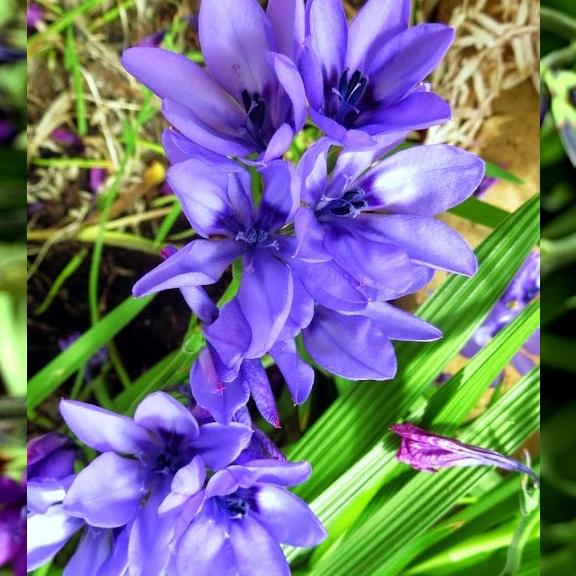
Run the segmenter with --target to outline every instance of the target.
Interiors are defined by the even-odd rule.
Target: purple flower
[[[70,515],[82,519],[93,528],[126,528],[129,532],[128,551],[131,569],[142,574],[162,574],[170,560],[169,543],[173,535],[174,519],[170,516],[158,517],[158,508],[163,500],[173,492],[171,486],[178,473],[185,475],[189,467],[208,467],[213,470],[222,469],[237,457],[250,440],[251,429],[243,425],[234,423],[227,427],[214,423],[199,425],[190,411],[170,396],[160,391],[149,396],[138,406],[133,420],[91,405],[73,401],[62,401],[61,412],[70,429],[87,445],[102,453],[77,475],[67,492],[63,502],[64,510]]]
[[[494,451],[460,442],[452,438],[431,433],[421,429],[409,423],[395,424],[390,429],[401,437],[401,446],[397,455],[399,460],[408,464],[417,470],[435,472],[442,468],[480,466],[495,466],[502,469],[529,474],[538,484],[538,477],[530,468],[521,462],[502,455]]]
[[[310,113],[313,120],[327,136],[345,145],[355,148],[374,147],[380,135],[400,131],[425,128],[450,119],[450,106],[422,83],[439,63],[453,41],[455,31],[447,26],[439,24],[424,24],[408,28],[411,0],[400,0],[396,2],[368,1],[348,27],[342,0],[310,0],[306,7],[306,38],[299,65],[311,109]]]
[[[26,505],[26,488],[25,483],[21,483],[5,477],[0,477],[0,566],[11,564],[14,576],[26,576],[26,557],[25,553],[26,537],[25,511]]]
[[[340,155],[331,174],[327,174],[328,141],[322,139],[303,156],[298,168],[304,182],[301,207],[295,216],[295,225],[299,243],[298,255],[301,260],[314,263],[333,261],[355,280],[356,290],[368,298],[390,300],[415,291],[427,284],[436,268],[467,275],[475,274],[477,265],[475,255],[462,238],[447,225],[433,217],[468,198],[478,186],[484,173],[484,164],[476,156],[453,147],[444,145],[419,146],[401,151],[373,165],[373,161],[396,145],[395,138],[390,138],[385,148],[368,152],[345,152]],[[347,299],[354,302],[347,309],[362,307],[364,303],[351,292]],[[342,302],[337,306],[324,302],[329,307],[342,309]]]
[[[76,457],[74,448],[68,438],[59,434],[51,433],[33,439],[28,443],[27,490],[27,505],[28,509],[27,522],[28,542],[27,561],[29,570],[34,570],[49,561],[84,524],[82,520],[68,516],[62,506],[62,502],[70,485],[75,477],[74,464]]]
[[[175,548],[175,576],[190,574],[197,576],[245,574],[268,576],[289,576],[290,569],[279,544],[311,548],[325,539],[326,533],[320,522],[304,502],[288,491],[285,487],[300,484],[308,478],[311,469],[307,463],[285,463],[274,460],[255,460],[242,465],[233,465],[214,474],[208,481],[204,490],[198,492],[197,487],[205,482],[204,470],[198,470],[197,475],[175,479],[174,493],[178,493],[179,498],[166,500],[161,507],[162,512],[180,510]]]
[[[27,27],[29,31],[37,29],[39,23],[43,20],[44,16],[44,10],[40,5],[35,2],[29,2],[27,10]]]
[[[28,444],[28,514],[27,521],[28,541],[27,564],[29,571],[34,570],[51,560],[77,531],[82,531],[77,549],[64,570],[64,576],[100,576],[104,574],[124,574],[127,568],[128,558],[128,548],[127,543],[128,529],[103,529],[90,527],[81,519],[69,515],[64,508],[62,503],[70,486],[76,477],[74,470],[76,451],[68,438],[57,433],[51,433],[31,440]]]
[[[220,313],[219,317],[205,330],[208,341],[212,343],[224,364],[237,372],[242,359],[259,358],[269,350],[279,337],[293,305],[294,285],[291,271],[286,263],[291,257],[294,250],[294,243],[281,234],[281,230],[291,219],[298,206],[299,192],[299,180],[289,164],[279,161],[271,164],[262,171],[265,192],[257,210],[253,205],[249,173],[244,171],[233,173],[215,171],[213,167],[196,160],[191,160],[174,166],[168,172],[169,185],[182,203],[184,212],[193,228],[202,238],[194,240],[175,253],[136,283],[133,292],[136,297],[170,288],[185,288],[184,295],[193,311],[208,323],[213,320],[214,310],[199,287],[217,282],[231,263],[238,258],[243,258],[244,271],[237,295]],[[230,333],[233,326],[235,330],[231,339]]]
[[[503,329],[514,320],[527,305],[539,295],[540,289],[540,256],[537,251],[533,251],[524,262],[498,302],[492,309],[486,319],[461,351],[462,355],[469,358],[475,355]],[[539,329],[529,339],[524,346],[512,359],[512,363],[518,372],[523,375],[529,371],[534,365],[531,355],[538,355],[540,351]]]
[[[199,38],[207,69],[202,68],[184,56],[157,48],[130,48],[123,54],[123,67],[163,99],[163,113],[172,126],[197,145],[226,156],[244,156],[255,154],[265,163],[280,156],[290,147],[294,135],[303,127],[306,116],[306,99],[301,77],[293,61],[296,38],[303,37],[303,18],[301,2],[294,0],[270,0],[266,14],[256,0],[203,0],[200,7],[199,22]]]

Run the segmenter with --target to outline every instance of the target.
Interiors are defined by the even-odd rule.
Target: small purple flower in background
[[[188,487],[183,477],[179,487],[180,499],[174,502],[166,501],[162,506],[172,511],[174,504],[183,510],[175,551],[176,576],[192,574],[199,576],[249,574],[256,576],[289,576],[290,569],[279,544],[303,547],[314,547],[325,539],[326,533],[322,525],[305,502],[288,491],[285,487],[300,484],[309,477],[311,470],[307,463],[285,463],[274,460],[255,460],[241,465],[232,465],[209,478],[205,490],[198,494],[194,482]],[[193,517],[188,521],[192,509],[197,509]],[[190,499],[185,499],[190,487]]]
[[[9,119],[0,117],[0,144],[9,144],[16,136],[18,132],[16,127],[14,123]]]
[[[79,136],[74,132],[62,127],[54,129],[50,135],[51,137],[56,143],[66,147],[78,147],[82,146],[82,142]]]
[[[104,168],[92,168],[89,172],[89,182],[90,188],[94,195],[98,194],[101,188],[105,182],[108,176],[108,170]]]
[[[501,181],[495,177],[485,176],[480,184],[473,194],[476,198],[480,199],[484,198],[488,191],[496,184]]]
[[[505,327],[517,317],[523,309],[540,294],[540,256],[537,251],[533,251],[522,265],[500,299],[491,311],[484,322],[461,351],[462,355],[469,358],[475,355]],[[534,366],[534,362],[530,356],[540,355],[540,333],[538,329],[529,339],[521,350],[513,357],[512,363],[520,375],[524,375]]]
[[[399,0],[395,2],[368,1],[348,27],[342,0],[310,0],[306,7],[306,40],[299,64],[311,109],[310,113],[313,120],[327,136],[342,144],[355,149],[373,147],[378,141],[378,136],[394,132],[425,128],[448,120],[451,114],[449,105],[429,89],[423,82],[439,63],[454,39],[454,30],[442,24],[423,24],[409,28],[411,0]]]
[[[133,419],[81,402],[63,401],[61,405],[62,416],[72,431],[85,443],[102,454],[79,473],[70,487],[63,502],[63,508],[69,515],[80,518],[92,527],[113,529],[128,526],[130,565],[138,574],[162,574],[170,560],[169,544],[174,534],[174,519],[172,515],[159,517],[158,508],[163,500],[171,494],[173,482],[177,475],[186,477],[198,468],[208,467],[213,470],[219,470],[232,462],[249,442],[252,429],[235,422],[226,427],[216,423],[199,424],[190,411],[166,393],[157,392],[144,399],[137,408]]]
[[[26,17],[28,31],[32,31],[37,29],[39,24],[44,18],[44,10],[40,5],[35,2],[29,2],[27,10],[27,19]]]
[[[60,434],[50,433],[34,439],[28,443],[27,527],[28,537],[27,565],[30,572],[50,561],[64,546],[75,533],[81,531],[81,537],[77,549],[64,570],[63,576],[96,576],[106,574],[121,575],[125,573],[128,561],[127,529],[105,530],[88,526],[82,519],[69,515],[63,507],[63,502],[70,487],[76,476],[74,469],[76,450],[68,438]]]
[[[539,483],[538,476],[528,466],[516,460],[502,455],[497,452],[476,446],[465,444],[449,437],[433,434],[408,423],[394,424],[390,429],[401,437],[401,446],[397,454],[398,460],[408,464],[417,470],[435,472],[443,468],[479,466],[495,466],[502,469],[527,474],[533,478],[535,482]]]
[[[163,114],[172,126],[197,145],[226,156],[246,156],[256,153],[262,161],[267,162],[279,157],[290,147],[294,135],[303,127],[306,117],[306,98],[301,77],[293,61],[296,38],[303,35],[303,14],[298,0],[270,0],[266,14],[256,0],[203,0],[200,7],[199,22],[199,38],[207,69],[202,68],[184,56],[158,48],[132,48],[125,51],[122,59],[123,67],[163,99]]]
[[[0,566],[11,564],[14,576],[26,576],[26,520],[25,516],[26,502],[26,484],[8,478],[0,477]]]
[[[89,360],[85,367],[85,379],[90,382],[94,377],[97,370],[108,360],[108,352],[106,347],[104,346],[97,351]],[[78,332],[74,332],[67,337],[58,340],[58,345],[61,351],[62,351],[68,348],[80,338],[81,334]]]

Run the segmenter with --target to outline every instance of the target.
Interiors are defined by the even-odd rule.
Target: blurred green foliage
[[[576,365],[576,202],[576,48],[576,3],[572,0],[542,0],[542,76],[544,96],[550,98],[542,128],[541,157],[543,237],[542,242],[542,361],[544,370],[542,448],[542,475],[543,483],[542,512],[543,529],[542,538],[542,575],[547,576],[568,576],[576,573],[576,462],[573,457],[576,450],[576,392],[574,388]]]

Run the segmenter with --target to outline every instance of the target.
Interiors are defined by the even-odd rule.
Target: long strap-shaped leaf
[[[400,573],[404,564],[401,558],[404,549],[416,537],[423,533],[437,520],[448,513],[453,507],[488,471],[485,467],[446,470],[436,474],[411,473],[411,478],[370,517],[352,533],[323,561],[314,567],[313,576],[342,576],[350,574],[369,574],[373,576],[395,576]],[[481,445],[491,445],[503,453],[510,453],[539,426],[539,388],[535,385],[539,372],[538,367],[525,378],[469,427],[462,438],[466,442]]]
[[[538,326],[540,303],[535,302],[530,305],[440,389],[430,386],[436,392],[426,409],[424,422],[431,428],[441,426],[442,431],[446,432],[459,426],[484,394],[489,386]],[[395,459],[397,443],[392,434],[386,434],[379,443],[310,504],[329,529],[329,540],[322,547],[327,548],[356,520],[381,487],[403,471],[403,467],[398,465]],[[306,552],[299,548],[289,550],[288,556],[291,561]],[[314,554],[322,554],[322,548]]]
[[[420,309],[419,315],[442,329],[445,337],[437,343],[429,344],[400,343],[397,348],[400,371],[396,378],[388,382],[355,382],[347,392],[340,397],[288,454],[291,460],[308,460],[315,470],[312,478],[296,491],[305,499],[312,500],[370,450],[383,435],[392,421],[406,415],[446,365],[459,351],[478,327],[504,290],[539,238],[539,197],[535,196],[514,213],[484,241],[477,251],[480,266],[477,275],[471,279],[455,276],[450,277],[442,286]]]

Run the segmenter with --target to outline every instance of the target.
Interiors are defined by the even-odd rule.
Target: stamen
[[[359,114],[359,110],[356,106],[360,101],[365,92],[368,85],[368,78],[360,70],[356,70],[349,79],[349,70],[345,69],[341,75],[338,84],[338,88],[331,91],[336,94],[340,101],[335,117],[336,121],[343,124],[347,116],[352,112]]]
[[[265,119],[266,105],[264,100],[259,93],[253,93],[251,96],[247,90],[242,90],[242,101],[244,108],[253,127],[259,130],[262,128]]]
[[[220,497],[220,501],[225,511],[230,518],[242,518],[248,512],[249,508],[248,502],[237,492],[232,494]]]
[[[367,207],[364,190],[360,188],[355,188],[345,192],[340,198],[332,199],[327,199],[326,203],[316,211],[318,216],[325,216],[350,217],[354,218],[358,216],[363,209]]]

